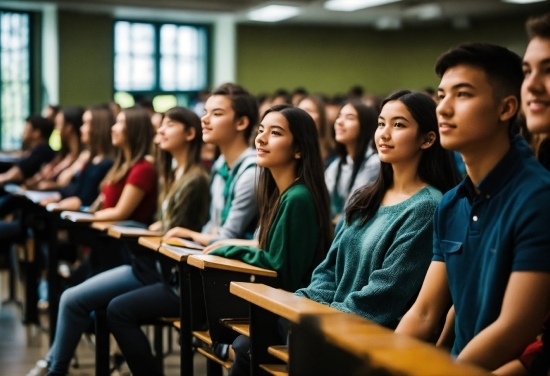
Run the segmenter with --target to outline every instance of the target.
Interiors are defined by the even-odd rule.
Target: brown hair
[[[90,152],[89,161],[93,160],[98,155],[108,158],[112,157],[114,153],[114,148],[111,139],[111,128],[114,123],[114,117],[111,110],[102,106],[94,106],[87,109],[91,114],[92,119],[91,121],[89,143],[88,147]]]
[[[149,115],[144,108],[133,107],[121,110],[125,117],[125,128],[124,132],[127,144],[130,151],[130,159],[127,161],[122,149],[118,148],[113,166],[100,185],[116,183],[126,176],[131,167],[140,160],[150,153],[151,146],[151,142],[154,132]]]
[[[530,40],[536,37],[544,38],[546,39],[550,39],[550,12],[541,16],[529,18],[526,24],[526,29],[528,36]]]

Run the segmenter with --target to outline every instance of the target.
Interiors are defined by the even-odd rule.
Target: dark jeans
[[[234,341],[232,345],[235,354],[235,358],[232,366],[229,372],[229,376],[249,376],[251,373],[251,365],[249,352],[250,350],[250,340],[247,336],[239,335]],[[280,337],[287,341],[287,338],[289,326],[289,321],[285,319],[281,318],[278,321],[278,330]]]
[[[117,297],[110,302],[107,309],[107,316],[110,330],[117,342],[133,375],[137,376],[142,375],[147,376],[162,375],[156,368],[149,341],[146,336],[140,328],[141,325],[153,323],[155,319],[162,317],[180,317],[180,306],[179,297],[171,287],[163,283],[157,283],[145,286]]]

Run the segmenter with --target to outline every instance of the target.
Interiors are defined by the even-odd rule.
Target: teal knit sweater
[[[288,291],[293,291],[308,284],[314,267],[313,263],[317,252],[319,235],[318,215],[312,195],[305,185],[299,183],[290,187],[281,195],[276,214],[268,232],[267,245],[267,250],[243,246],[224,246],[216,249],[210,254],[240,260],[249,264],[277,271],[280,287]]]
[[[384,326],[393,326],[404,313],[411,301],[419,291],[432,257],[432,244],[433,216],[437,205],[442,196],[441,192],[432,187],[425,187],[405,201],[391,206],[381,206],[373,217],[363,227],[359,227],[360,217],[339,231],[332,244],[326,259],[314,270],[311,285],[297,291],[296,295],[303,296],[345,312],[354,313]]]

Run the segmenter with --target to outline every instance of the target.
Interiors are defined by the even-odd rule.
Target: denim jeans
[[[83,333],[91,324],[93,320],[90,315],[94,310],[107,306],[112,299],[122,294],[139,288],[144,285],[134,276],[131,265],[124,265],[99,274],[74,287],[67,289],[61,296],[55,338],[46,358],[50,364],[50,372],[67,373],[71,359]]]
[[[180,298],[172,288],[164,283],[155,283],[124,294],[112,300],[108,305],[107,312],[109,327],[119,346],[133,375],[138,376],[150,376],[163,375],[162,370],[157,369],[148,339],[140,327],[145,324],[150,324],[160,317],[180,317]]]

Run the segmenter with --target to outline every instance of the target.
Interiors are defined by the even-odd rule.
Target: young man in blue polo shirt
[[[442,146],[461,153],[467,169],[467,178],[442,198],[434,218],[434,256],[417,301],[403,318],[396,331],[427,340],[432,339],[437,332],[442,318],[452,304],[456,307],[455,338],[452,353],[461,361],[474,363],[491,371],[519,356],[540,330],[540,325],[550,306],[550,191],[550,174],[536,161],[525,142],[518,136],[512,136],[513,125],[520,103],[520,89],[523,78],[519,56],[502,47],[479,43],[471,43],[462,45],[442,55],[436,63],[436,72],[441,78],[438,94],[440,100],[437,110]]]

